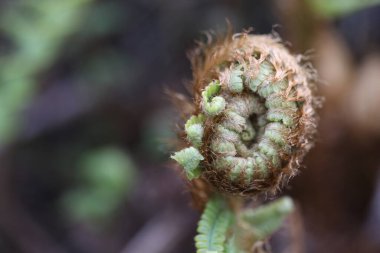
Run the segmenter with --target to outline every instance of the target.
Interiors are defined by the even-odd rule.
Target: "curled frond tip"
[[[317,121],[315,110],[317,100],[313,94],[315,74],[310,67],[300,63],[300,57],[294,56],[282,45],[278,38],[270,35],[252,35],[243,33],[238,35],[229,35],[223,39],[218,39],[215,43],[201,44],[192,56],[193,74],[192,86],[194,99],[193,112],[185,124],[184,131],[188,147],[176,153],[172,156],[185,170],[190,180],[201,176],[219,192],[244,195],[250,195],[262,192],[275,191],[290,177],[296,174],[303,157],[312,145]]]

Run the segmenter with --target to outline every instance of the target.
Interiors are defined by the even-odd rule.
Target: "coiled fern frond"
[[[313,145],[313,137],[316,131],[317,119],[315,109],[318,105],[318,101],[313,93],[315,73],[310,65],[303,63],[302,57],[291,55],[278,38],[268,35],[251,35],[247,33],[242,33],[219,38],[214,43],[201,44],[192,54],[193,79],[192,83],[193,93],[193,102],[184,105],[187,119],[181,132],[185,144],[183,149],[170,156],[182,166],[187,177],[190,181],[195,197],[203,201],[213,193],[214,198],[209,199],[198,226],[198,234],[195,238],[197,253],[230,253],[267,252],[266,246],[269,237],[280,227],[287,216],[294,208],[291,198],[282,198],[254,209],[244,208],[253,195],[261,193],[274,193],[293,176],[297,173],[304,156]],[[245,196],[250,198],[241,198],[233,195]]]
[[[201,177],[207,181],[219,192],[243,195],[250,195],[262,192],[275,191],[290,177],[296,174],[303,156],[311,147],[316,125],[315,105],[316,101],[312,93],[314,75],[310,68],[300,62],[301,57],[292,56],[276,37],[265,35],[249,35],[244,33],[225,38],[212,44],[201,45],[192,57],[193,71],[193,79],[194,111],[185,124],[184,133],[188,147],[175,153],[172,157],[183,167],[189,179]]]

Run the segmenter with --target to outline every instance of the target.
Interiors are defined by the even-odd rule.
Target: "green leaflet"
[[[210,101],[212,97],[219,93],[221,89],[221,85],[219,81],[213,81],[208,84],[208,85],[202,93],[202,95],[203,99],[209,102],[209,99]]]
[[[214,116],[218,115],[224,110],[226,106],[226,102],[224,98],[220,96],[215,96],[220,92],[221,88],[221,85],[219,81],[212,81],[205,89],[202,93],[203,103],[203,112],[209,116]]]
[[[231,69],[229,81],[227,85],[230,92],[235,93],[241,93],[243,90],[244,89],[242,77],[241,76],[243,73],[240,66],[238,66],[238,67],[232,70]]]
[[[188,140],[197,148],[201,146],[202,144],[202,140],[204,132],[204,129],[203,124],[205,120],[205,116],[202,114],[200,114],[196,116],[195,115],[191,116],[187,121],[185,125],[185,131],[187,135]]]
[[[267,80],[269,76],[273,75],[274,72],[273,65],[267,61],[265,61],[260,64],[260,70],[257,76],[253,79],[249,81],[248,86],[253,92],[257,92],[260,85],[261,85]]]
[[[200,161],[204,159],[204,158],[197,149],[193,147],[189,147],[181,150],[172,155],[171,158],[178,162],[185,170],[187,176],[190,180],[199,177],[201,173],[199,166]]]
[[[243,212],[241,216],[242,221],[249,225],[258,239],[263,239],[267,237],[273,233],[280,228],[284,220],[294,209],[294,204],[291,198],[287,197],[282,197],[270,203],[255,209],[249,209]]]
[[[205,120],[205,116],[202,114],[198,114],[200,115],[194,115],[189,118],[185,125],[185,127],[188,127],[195,124],[203,124],[203,123]]]
[[[232,214],[225,204],[222,199],[217,198],[209,200],[205,209],[198,224],[197,230],[198,234],[195,238],[195,242],[197,253],[225,253],[225,247],[226,235],[233,218]]]

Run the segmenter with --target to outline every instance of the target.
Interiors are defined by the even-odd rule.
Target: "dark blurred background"
[[[299,205],[302,219],[298,226],[302,231],[296,239],[300,252],[380,252],[380,7],[375,0],[271,0],[244,1],[222,0],[102,0],[2,0],[0,4],[0,252],[9,253],[90,253],[159,253],[194,252],[193,240],[199,213],[191,207],[191,199],[185,183],[171,167],[168,157],[174,148],[167,144],[175,137],[174,128],[179,116],[164,91],[169,89],[189,95],[183,83],[191,78],[190,64],[185,54],[196,45],[195,40],[205,40],[204,30],[225,31],[227,18],[232,24],[236,33],[252,26],[254,33],[279,33],[292,52],[309,56],[321,75],[320,94],[326,100],[320,112],[320,125],[316,146],[307,157],[304,168],[283,193],[292,196]]]

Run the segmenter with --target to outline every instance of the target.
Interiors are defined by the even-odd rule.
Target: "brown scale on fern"
[[[316,129],[315,97],[312,93],[314,74],[311,68],[300,63],[301,57],[295,57],[272,35],[251,35],[243,33],[198,46],[192,55],[193,79],[192,85],[194,98],[193,111],[184,127],[184,134],[188,147],[177,152],[172,156],[184,169],[190,180],[201,177],[212,185],[215,190],[224,193],[244,195],[251,195],[262,192],[274,192],[289,178],[296,174],[303,157],[313,144],[312,139]]]

